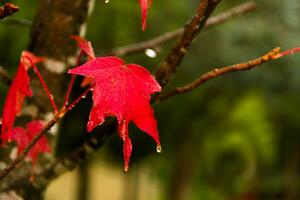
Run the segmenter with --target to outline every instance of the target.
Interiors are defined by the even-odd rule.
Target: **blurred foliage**
[[[300,130],[299,123],[300,103],[299,99],[300,81],[300,55],[296,54],[266,64],[251,71],[234,73],[211,81],[190,93],[178,96],[155,106],[163,150],[163,154],[159,156],[155,154],[155,144],[148,136],[132,126],[130,131],[134,147],[131,164],[133,168],[141,163],[151,166],[153,176],[158,177],[165,190],[159,195],[161,199],[277,199],[299,199],[300,175]],[[167,90],[189,82],[201,74],[215,67],[219,67],[241,62],[257,57],[277,46],[286,49],[300,45],[300,2],[296,0],[257,0],[258,7],[257,11],[244,15],[201,33],[193,45]],[[102,55],[116,47],[138,42],[182,26],[191,16],[198,1],[194,0],[153,1],[148,20],[148,27],[145,32],[141,32],[140,15],[138,0],[110,0],[109,5],[97,0],[93,15],[89,19],[87,38],[92,41],[98,55]],[[27,47],[30,26],[10,25],[0,21],[0,64],[4,66],[12,76],[16,68],[20,52]],[[122,143],[116,133],[113,139],[95,157],[96,162],[105,160],[113,165],[116,161],[118,168],[122,171]],[[153,72],[171,48],[174,41],[163,45],[157,57],[153,59],[141,54],[123,57],[128,62],[140,63]],[[77,113],[62,132],[66,135],[84,134],[84,128],[90,106],[85,103],[87,114]],[[20,11],[9,19],[31,19],[35,11],[36,1],[24,1],[16,0],[15,3],[21,7]],[[245,1],[239,0],[223,1],[215,12],[218,13]],[[60,146],[64,149],[75,144],[69,139],[61,139]],[[1,83],[0,103],[3,103],[6,87]],[[71,124],[78,124],[79,128]]]

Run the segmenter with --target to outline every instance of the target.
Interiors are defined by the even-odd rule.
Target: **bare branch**
[[[11,3],[5,3],[4,5],[0,7],[0,19],[2,19],[10,15],[11,15],[19,10],[19,7]]]
[[[9,86],[11,84],[11,80],[7,74],[6,70],[1,66],[0,67],[0,81],[6,85]]]
[[[197,7],[196,12],[190,22],[185,25],[184,30],[180,38],[167,57],[160,65],[156,73],[156,78],[163,88],[173,77],[176,71],[176,69],[179,65],[187,52],[194,38],[198,35],[199,31],[203,28],[208,18],[221,0],[201,0]]]
[[[293,51],[290,50],[280,53],[280,48],[278,47],[260,57],[246,62],[233,65],[221,68],[217,68],[202,75],[192,82],[184,86],[176,88],[176,89],[166,94],[159,97],[158,96],[158,101],[162,102],[163,101],[167,100],[167,99],[176,95],[188,92],[198,87],[206,82],[210,80],[226,74],[232,72],[240,71],[249,70],[262,64],[289,54],[295,53],[297,51],[296,47]]]
[[[168,32],[145,41],[121,47],[114,49],[112,53],[111,54],[118,56],[122,56],[137,53],[142,52],[146,49],[151,48],[156,48],[160,45],[164,43],[179,37],[183,32],[184,28],[178,28],[178,29]],[[222,13],[212,17],[207,20],[204,28],[206,29],[222,23],[245,13],[252,11],[257,7],[255,2],[251,1],[247,2],[232,8]]]
[[[23,18],[18,19],[10,18],[5,18],[7,19],[3,19],[1,22],[1,24],[10,25],[18,25],[22,26],[29,27],[32,25],[32,21],[27,19],[21,19]]]

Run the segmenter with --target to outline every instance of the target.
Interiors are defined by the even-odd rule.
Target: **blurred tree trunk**
[[[77,183],[78,181],[78,187],[77,191],[78,191],[77,199],[80,200],[88,200],[89,198],[89,166],[89,161],[87,158],[86,162],[84,162],[80,163],[78,173],[78,178]]]
[[[124,179],[123,185],[124,187],[123,189],[122,200],[138,200],[139,188],[139,173],[140,169],[138,165],[138,164],[134,167],[136,168],[131,169],[130,173],[125,174]]]
[[[298,145],[295,146],[291,152],[285,159],[284,164],[284,189],[285,195],[284,199],[286,200],[290,200],[299,199],[299,188],[299,179],[298,181],[300,167],[299,162],[300,164],[300,158],[299,149]]]
[[[95,0],[40,0],[36,15],[34,19],[31,34],[31,41],[29,45],[29,50],[38,55],[47,57],[44,67],[40,69],[46,82],[50,88],[50,90],[53,94],[58,105],[62,105],[64,99],[63,99],[68,83],[65,73],[68,67],[75,64],[76,58],[76,47],[74,42],[70,38],[71,35],[85,36],[87,18],[92,9]],[[35,97],[40,111],[50,111],[50,104],[47,104],[48,100],[41,87],[37,79],[32,81],[32,87],[35,92],[36,97]]]
[[[194,171],[195,163],[194,159],[194,155],[192,155],[188,152],[193,152],[193,147],[189,146],[190,137],[188,132],[187,130],[187,134],[184,136],[187,137],[182,146],[178,148],[177,157],[174,164],[174,168],[172,171],[171,177],[170,178],[170,182],[168,190],[168,199],[171,200],[182,200],[189,199],[191,196],[190,192],[190,188],[192,180],[192,176]]]
[[[92,10],[94,2],[94,0],[40,0],[38,7],[37,12],[34,18],[31,33],[29,47],[28,49],[37,55],[46,57],[44,66],[40,68],[40,70],[50,90],[56,99],[55,100],[59,107],[62,105],[67,86],[69,81],[65,73],[68,67],[75,64],[76,56],[76,49],[75,42],[70,39],[70,35],[77,35],[84,36],[88,16]],[[44,190],[51,179],[47,180],[42,183],[32,183],[28,177],[24,179],[15,186],[15,191],[25,199],[29,199],[33,200],[38,199],[43,199]],[[31,86],[35,95],[34,104],[37,105],[37,112],[35,117],[44,118],[44,114],[49,111],[51,111],[48,101],[49,101],[36,77],[37,76],[32,76]],[[23,170],[14,170],[6,179],[8,186],[13,179],[8,178],[11,177],[22,177],[26,174],[30,174],[31,167],[27,167]],[[4,185],[0,185],[0,192],[5,187]],[[48,166],[45,162],[43,166]]]

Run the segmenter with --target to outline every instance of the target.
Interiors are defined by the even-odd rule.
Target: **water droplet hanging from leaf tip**
[[[160,145],[157,145],[156,150],[159,154],[160,153],[162,152],[162,149]]]
[[[124,173],[128,172],[129,168],[128,166],[126,167],[124,167]]]

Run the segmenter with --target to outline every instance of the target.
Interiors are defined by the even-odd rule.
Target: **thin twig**
[[[5,85],[10,86],[10,85],[12,81],[11,80],[7,74],[6,70],[1,66],[0,67],[0,81],[5,84]]]
[[[184,86],[176,88],[176,89],[166,94],[161,95],[157,100],[161,102],[167,100],[167,99],[176,95],[188,92],[198,87],[206,82],[210,80],[226,74],[232,72],[240,71],[249,70],[262,64],[281,57],[291,54],[295,53],[300,50],[300,48],[294,48],[280,53],[280,49],[281,48],[277,47],[266,54],[260,57],[246,62],[233,65],[221,68],[217,68],[202,75],[192,82]]]
[[[68,105],[71,92],[75,81],[76,75],[74,74],[72,74],[71,77],[68,87],[65,98],[63,105],[63,107],[66,107]],[[80,65],[80,60],[84,53],[81,49],[80,53],[77,58],[76,65],[75,65],[76,67]]]
[[[192,43],[192,42],[199,32],[204,26],[208,18],[221,0],[201,0],[197,7],[196,12],[192,18],[190,22],[185,25],[184,30],[176,44],[166,58],[160,65],[155,75],[157,80],[163,88],[171,79],[172,79],[176,71],[176,69],[180,64]]]
[[[179,37],[183,32],[185,28],[179,28],[177,29],[152,38],[142,42],[132,44],[117,48],[113,50],[112,55],[121,56],[142,52],[146,49],[151,48],[155,48],[164,43]],[[204,28],[206,29],[227,21],[235,17],[248,12],[252,11],[257,7],[255,2],[251,1],[250,1],[234,7],[222,13],[212,17],[207,20]]]
[[[32,25],[32,21],[28,19],[24,19],[20,18],[21,19],[11,18],[5,18],[7,19],[3,19],[0,24],[11,25],[18,25],[22,26],[29,27]]]
[[[37,67],[32,61],[29,56],[28,58],[26,55],[25,59],[26,57],[30,62],[34,70],[34,71],[38,78],[40,82],[41,83],[44,90],[47,95],[50,102],[53,108],[55,114],[58,114],[58,109],[56,104],[54,100],[54,98],[47,85],[45,82],[44,78],[43,77]]]
[[[0,19],[2,19],[10,15],[11,15],[19,10],[19,7],[11,3],[5,3],[4,5],[0,7]]]
[[[277,55],[277,58],[288,55],[293,54],[300,51],[300,47],[296,47],[298,48],[293,48],[280,53],[280,54]]]
[[[78,97],[70,104],[66,107],[66,111],[68,111],[72,109],[80,100],[86,98],[86,96],[88,93],[89,92],[92,90],[93,85],[91,85]]]

